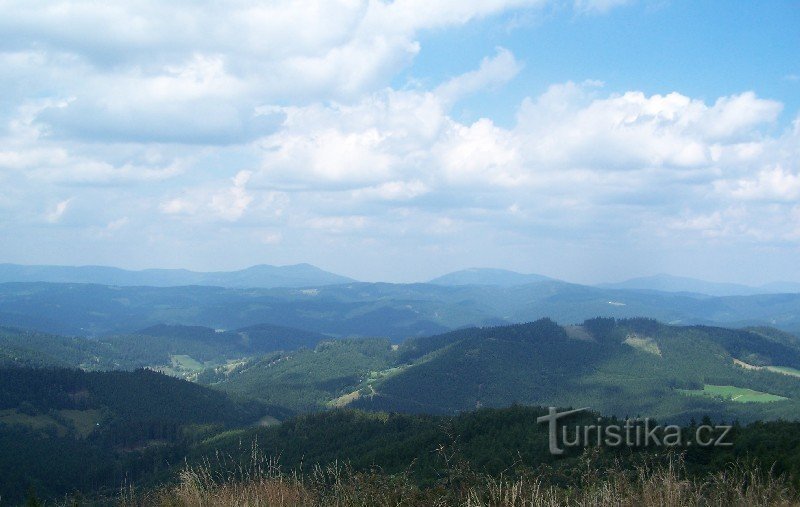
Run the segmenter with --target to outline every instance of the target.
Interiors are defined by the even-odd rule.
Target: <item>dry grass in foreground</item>
[[[644,464],[627,470],[619,466],[600,470],[589,455],[583,462],[579,484],[572,487],[558,487],[533,473],[517,478],[496,478],[461,470],[454,471],[437,486],[426,488],[417,487],[408,474],[387,475],[378,471],[358,472],[337,464],[317,468],[304,476],[283,473],[274,462],[259,460],[247,469],[237,466],[218,473],[219,466],[186,467],[181,473],[177,483],[149,493],[126,492],[120,502],[125,506],[300,506],[340,507],[363,506],[483,506],[490,507],[579,506],[616,506],[620,507],[669,506],[800,506],[800,497],[797,491],[781,478],[762,473],[754,466],[734,464],[724,471],[699,479],[688,478],[680,457],[671,457],[665,464],[653,465]]]

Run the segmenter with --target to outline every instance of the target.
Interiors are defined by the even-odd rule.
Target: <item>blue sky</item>
[[[203,270],[235,269],[258,263],[283,264],[306,262],[363,280],[417,281],[469,266],[499,267],[592,283],[665,272],[714,280],[753,283],[800,278],[800,49],[800,2],[562,0],[267,2],[94,2],[63,0],[0,3],[0,262],[113,265],[130,268],[175,267]]]
[[[536,12],[515,12],[469,24],[456,29],[422,34],[420,41],[424,48],[412,66],[395,79],[395,85],[402,86],[403,80],[425,78],[433,82],[470,70],[474,65],[475,56],[488,47],[501,46],[510,50],[525,66],[514,80],[495,93],[469,101],[464,107],[473,116],[484,114],[510,122],[519,102],[527,96],[542,93],[551,83],[596,79],[604,82],[607,90],[622,92],[633,89],[650,94],[665,94],[677,90],[687,95],[712,101],[717,97],[739,93],[743,90],[756,90],[761,95],[782,100],[787,113],[782,119],[782,127],[800,110],[797,51],[800,44],[800,2],[739,2],[735,4],[715,1],[679,2],[626,2],[606,14],[580,15],[567,4],[558,3]]]

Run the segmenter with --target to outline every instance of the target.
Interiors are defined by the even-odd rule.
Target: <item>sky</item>
[[[414,282],[466,267],[493,267],[546,275],[581,283],[596,283],[662,273],[751,284],[800,278],[800,1],[759,2],[640,0],[512,0],[170,1],[0,0],[0,262],[233,271],[250,265],[307,263],[364,281]]]

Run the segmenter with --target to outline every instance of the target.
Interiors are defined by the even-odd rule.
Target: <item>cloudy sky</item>
[[[111,265],[136,269],[156,266],[222,271],[257,264],[309,263],[363,280],[416,281],[474,265],[546,274],[577,282],[609,281],[662,272],[747,284],[800,278],[800,1],[753,2],[652,0],[488,0],[173,1],[0,0],[0,262]]]

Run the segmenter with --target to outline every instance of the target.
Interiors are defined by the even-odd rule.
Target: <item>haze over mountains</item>
[[[236,329],[259,324],[280,325],[335,336],[383,336],[396,342],[412,336],[423,336],[468,326],[485,326],[520,323],[548,317],[561,324],[573,324],[597,316],[621,318],[642,317],[654,318],[666,323],[735,326],[769,325],[791,332],[800,331],[800,294],[771,294],[719,297],[680,293],[600,288],[555,281],[545,281],[509,287],[480,285],[449,286],[419,284],[353,283],[305,288],[231,288],[198,286],[178,287],[125,287],[90,284],[22,283],[0,283],[0,325],[20,327],[56,334],[91,336],[132,332],[160,324],[203,326],[216,329]]]
[[[77,266],[23,265],[6,263],[0,265],[0,283],[17,282],[80,283],[121,286],[173,287],[191,285],[196,285],[238,288],[293,288],[323,286],[352,283],[358,280],[333,273],[305,263],[282,266],[262,264],[239,270],[223,272],[200,272],[181,269],[149,269],[136,271],[104,266]],[[800,282],[774,282],[755,287],[736,283],[712,282],[693,278],[662,274],[638,277],[622,281],[596,284],[598,288],[688,293],[715,296],[734,296],[787,293],[800,293]],[[521,273],[509,270],[492,268],[468,268],[447,273],[424,283],[442,286],[487,286],[510,287],[548,281],[563,282],[545,275]]]

